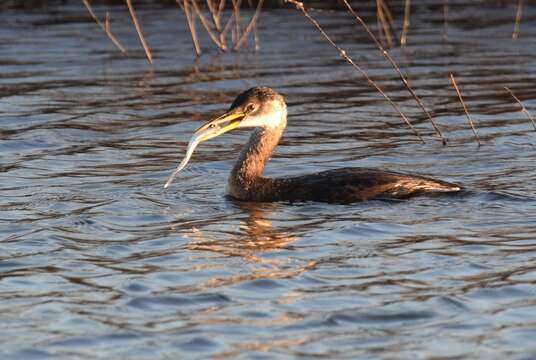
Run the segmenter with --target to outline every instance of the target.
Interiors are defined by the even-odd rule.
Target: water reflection
[[[244,203],[232,201],[233,207],[238,210],[236,219],[238,223],[235,228],[219,223],[217,236],[213,235],[210,230],[206,230],[193,227],[189,233],[184,234],[189,240],[187,247],[190,251],[209,252],[226,257],[241,257],[246,261],[259,266],[253,269],[251,273],[225,278],[213,277],[205,284],[206,288],[211,288],[264,279],[278,279],[294,277],[314,266],[313,260],[301,268],[292,270],[284,269],[287,261],[263,257],[263,254],[272,252],[282,249],[289,249],[293,242],[299,239],[283,228],[274,227],[270,218],[283,204]]]

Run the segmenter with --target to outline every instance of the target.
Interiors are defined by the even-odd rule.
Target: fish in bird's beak
[[[201,143],[230,131],[238,127],[247,114],[243,112],[238,112],[230,110],[230,111],[198,128],[192,136],[189,142],[185,156],[177,168],[171,175],[163,187],[166,188],[172,183],[177,173],[185,167],[190,159],[196,147]]]

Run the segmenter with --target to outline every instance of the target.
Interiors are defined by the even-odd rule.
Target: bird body
[[[292,177],[272,178],[263,176],[263,171],[270,156],[280,140],[287,123],[287,108],[283,97],[270,88],[258,87],[247,90],[238,96],[225,114],[199,128],[190,141],[185,158],[169,179],[165,186],[169,185],[178,171],[184,168],[197,144],[236,128],[243,127],[254,128],[248,143],[244,146],[230,175],[226,191],[228,196],[237,200],[259,202],[288,201],[318,201],[336,203],[348,203],[376,199],[400,199],[422,194],[459,191],[461,187],[454,184],[421,176],[381,170],[361,168],[343,168]]]
[[[451,192],[460,190],[459,186],[446,182],[436,180],[426,177],[373,169],[351,167],[353,168],[340,168],[301,176],[282,178],[272,178],[260,177],[249,183],[247,187],[237,186],[234,181],[230,181],[226,194],[232,198],[244,201],[262,202],[283,201],[316,201],[332,203],[350,203],[375,199],[403,199],[414,196],[430,193]]]

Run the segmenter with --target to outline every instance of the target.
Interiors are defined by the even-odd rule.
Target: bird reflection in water
[[[255,257],[256,253],[264,252],[287,247],[299,238],[290,235],[285,230],[275,227],[269,217],[280,205],[272,203],[257,203],[232,201],[233,206],[239,209],[241,214],[247,214],[246,218],[240,221],[237,231],[232,230],[226,232],[231,237],[224,239],[210,239],[202,229],[194,228],[190,236],[195,241],[189,245],[189,249],[194,250],[206,250],[225,254],[230,256]]]
[[[215,277],[200,285],[204,289],[262,279],[280,279],[294,277],[314,267],[317,263],[313,261],[305,263],[298,260],[294,261],[286,256],[282,257],[265,257],[263,254],[284,249],[290,249],[292,244],[300,238],[289,234],[285,229],[274,226],[270,218],[281,204],[241,202],[236,201],[231,203],[239,209],[241,214],[247,214],[246,218],[239,223],[238,230],[227,231],[228,237],[221,238],[222,229],[227,226],[219,221],[218,226],[220,238],[216,239],[211,236],[210,223],[204,229],[196,228],[187,235],[191,240],[187,247],[191,251],[215,253],[227,257],[240,257],[246,260],[251,265],[243,267],[240,273],[225,277]]]

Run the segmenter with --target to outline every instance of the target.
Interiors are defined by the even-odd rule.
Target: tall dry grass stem
[[[248,37],[250,33],[256,25],[258,17],[259,17],[264,1],[265,0],[259,0],[254,14],[249,23],[246,27],[242,34],[238,39],[233,49],[236,51],[238,51]],[[255,39],[256,44],[256,48],[258,46],[256,41]]]
[[[235,26],[234,31],[232,35],[232,39],[233,43],[237,43],[235,42],[240,38],[241,28],[240,5],[241,7],[242,0],[231,0],[232,4],[235,21],[234,20]]]
[[[255,51],[259,51],[260,47],[260,42],[259,40],[257,26],[254,26],[253,29],[253,35],[254,45]],[[253,6],[253,2],[252,0],[248,0],[248,3],[251,9],[255,6]]]
[[[231,0],[232,10],[231,15],[224,19],[223,15],[226,3],[226,0],[205,0],[207,10],[203,11],[202,7],[197,0],[175,0],[179,5],[185,14],[188,22],[190,31],[195,31],[195,17],[199,18],[201,24],[211,40],[221,51],[228,51],[230,47],[233,51],[237,51],[241,48],[253,31],[254,34],[255,48],[258,49],[258,41],[256,33],[256,24],[265,0],[260,0],[257,4],[255,12],[245,27],[242,27],[240,9],[243,0]],[[231,45],[227,46],[227,34],[231,28]],[[199,55],[199,41],[196,40],[197,45],[195,54]],[[193,15],[188,14],[188,4],[190,4],[190,11]],[[191,35],[197,39],[197,35]],[[204,14],[208,12],[208,17]]]
[[[215,28],[218,33],[219,38],[219,42],[223,48],[227,49],[226,44],[225,35],[226,29],[225,31],[226,26],[222,25],[222,20],[221,15],[223,10],[225,6],[225,0],[220,0],[218,4],[216,4],[215,0],[205,0]],[[195,2],[198,0],[192,0]]]
[[[189,0],[176,0],[177,3],[186,16],[187,23],[190,33],[195,52],[197,57],[198,57],[202,54],[202,50],[198,39],[197,30],[195,20],[195,15],[192,10],[190,5]]]
[[[98,18],[92,8],[89,0],[81,0],[87,9],[90,15],[97,24],[103,31],[117,48],[124,54],[127,54],[127,50],[124,47],[112,33],[110,27],[109,15],[106,13],[105,23],[102,23]]]
[[[507,87],[504,87],[510,94],[519,104],[521,107],[521,111],[525,113],[528,118],[531,122],[535,130],[536,130],[536,122],[534,118],[527,108],[525,106],[521,100],[514,94],[512,90]]]
[[[223,51],[227,51],[227,47],[225,43],[225,39],[223,36],[223,43],[221,34],[216,35],[213,30],[213,26],[217,31],[217,27],[208,21],[201,11],[197,2],[197,0],[192,0],[192,5],[196,15],[199,18],[202,25],[209,36],[215,45]],[[184,2],[189,1],[187,0],[183,0]]]
[[[515,21],[514,30],[512,34],[512,38],[514,39],[518,39],[520,31],[520,25],[523,14],[523,10],[524,0],[518,0],[517,5],[516,17]]]
[[[389,48],[393,47],[394,43],[393,41],[394,25],[394,20],[390,11],[387,5],[384,0],[376,0],[377,8],[377,13],[378,31],[380,39],[385,39],[386,43]]]
[[[378,48],[382,54],[391,64],[396,71],[405,87],[415,100],[424,112],[431,123],[434,129],[439,136],[443,144],[445,145],[447,141],[443,134],[422,102],[410,85],[398,66],[390,54],[388,50],[385,49],[371,31],[370,29],[363,19],[356,13],[347,0],[341,0],[345,5],[354,18],[365,30],[369,36],[375,43]]]
[[[367,80],[368,84],[377,90],[389,103],[398,113],[409,127],[420,140],[424,143],[424,140],[413,126],[407,117],[391,99],[368,75],[364,70],[360,67],[347,55],[345,50],[338,46],[323,29],[320,25],[309,13],[302,2],[294,0],[285,0],[285,2],[294,5],[297,10],[301,11],[306,18],[313,24],[322,35],[338,52],[340,56],[362,74],[363,77]]]
[[[405,0],[404,10],[404,14],[403,27],[401,36],[400,41],[401,45],[405,46],[407,43],[407,36],[410,24],[411,4],[411,0]]]
[[[146,56],[150,64],[153,64],[153,59],[151,51],[146,42],[137,19],[134,9],[132,5],[132,0],[126,0],[126,3],[133,22],[141,43],[143,47],[146,54]]]
[[[472,119],[468,111],[459,89],[456,82],[453,74],[451,72],[450,77],[451,82],[454,87],[460,102],[462,105],[465,113],[473,132],[475,136],[475,138],[479,146],[481,146],[481,142]]]

